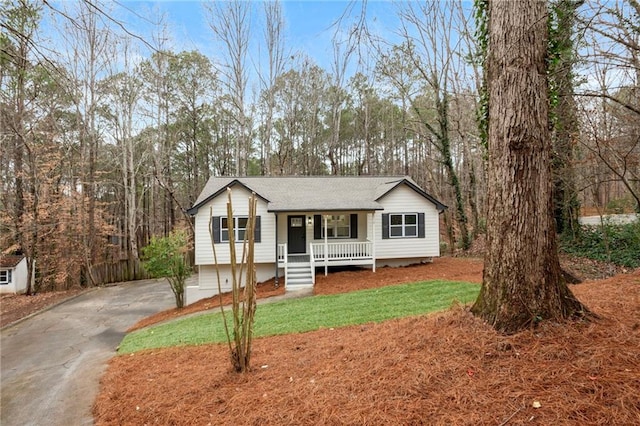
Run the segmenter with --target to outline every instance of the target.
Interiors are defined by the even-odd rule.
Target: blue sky
[[[333,25],[344,13],[349,6],[350,1],[310,1],[288,0],[282,2],[284,16],[286,24],[285,31],[287,47],[293,52],[303,51],[326,69],[331,58],[331,41],[334,31]],[[121,1],[122,5],[143,16],[147,16],[154,21],[161,13],[165,13],[169,24],[170,32],[174,38],[175,50],[200,50],[203,54],[210,55],[216,54],[208,49],[212,49],[212,32],[208,26],[201,2],[188,0],[181,1]],[[389,29],[393,27],[394,18],[393,5],[390,1],[370,1],[367,6],[367,19],[372,25]],[[133,13],[121,11],[125,17],[124,20],[134,27],[149,29],[150,25]],[[360,2],[352,3],[354,14],[360,14]],[[261,29],[253,37],[261,37]],[[260,10],[258,2],[254,2],[258,6],[256,10]]]

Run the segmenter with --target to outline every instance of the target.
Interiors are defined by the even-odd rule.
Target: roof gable
[[[224,192],[226,192],[227,188],[232,188],[237,185],[240,185],[248,191],[256,194],[260,198],[268,203],[269,201],[256,191],[249,187],[237,178],[215,178],[211,177],[196,200],[193,207],[192,207],[186,212],[192,215],[196,214],[199,207],[207,203],[211,200],[217,197]]]
[[[396,182],[396,184],[394,185],[378,197],[376,200],[377,201],[381,199],[390,192],[394,189],[403,184],[407,185],[408,187],[416,192],[423,197],[427,199],[434,204],[439,212],[441,212],[448,208],[447,206],[443,204],[434,197],[427,193],[414,182],[409,178],[404,178],[401,180]]]
[[[383,210],[379,200],[399,185],[405,184],[435,205],[441,211],[447,207],[420,188],[409,177],[401,176],[288,176],[284,177],[214,177],[210,178],[193,206],[188,212],[194,216],[200,207],[218,196],[228,188],[239,185],[252,192],[267,202],[269,211],[273,212],[290,211],[326,211]]]

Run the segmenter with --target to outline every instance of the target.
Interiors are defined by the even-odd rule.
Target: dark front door
[[[306,253],[306,235],[305,216],[288,216],[288,254]]]

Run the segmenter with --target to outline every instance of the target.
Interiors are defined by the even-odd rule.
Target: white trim
[[[419,237],[419,220],[418,213],[408,212],[406,213],[389,213],[389,239],[417,238]],[[393,216],[402,216],[402,223],[396,225],[392,224],[392,220]],[[406,235],[406,231],[408,227],[415,227],[415,235]],[[415,217],[415,224],[407,224],[405,218],[409,216]],[[392,235],[392,229],[401,229],[401,235]]]
[[[13,270],[11,269],[0,269],[0,285],[8,285],[12,284],[13,280],[13,273],[12,275]],[[2,275],[4,275],[4,280],[2,276]]]

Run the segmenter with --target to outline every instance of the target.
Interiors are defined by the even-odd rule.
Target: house
[[[4,294],[7,293],[14,294],[19,293],[23,293],[26,291],[28,280],[28,273],[26,256],[18,255],[8,255],[0,254],[0,293]]]
[[[229,291],[231,287],[230,253],[228,243],[231,222],[226,218],[227,188],[231,189],[234,214],[232,220],[236,241],[243,241],[247,222],[248,199],[253,192],[258,199],[254,249],[257,279],[260,283],[275,276],[276,280],[284,278],[286,291],[313,287],[317,268],[325,273],[330,266],[359,265],[365,267],[398,266],[426,261],[439,255],[439,214],[447,208],[406,176],[380,177],[365,176],[349,177],[324,176],[318,177],[211,177],[188,213],[195,216],[195,264],[199,266],[198,285],[188,286],[185,295],[187,304],[218,294],[218,286],[212,242],[215,246],[222,291]],[[241,247],[239,243],[236,247],[239,258]]]

